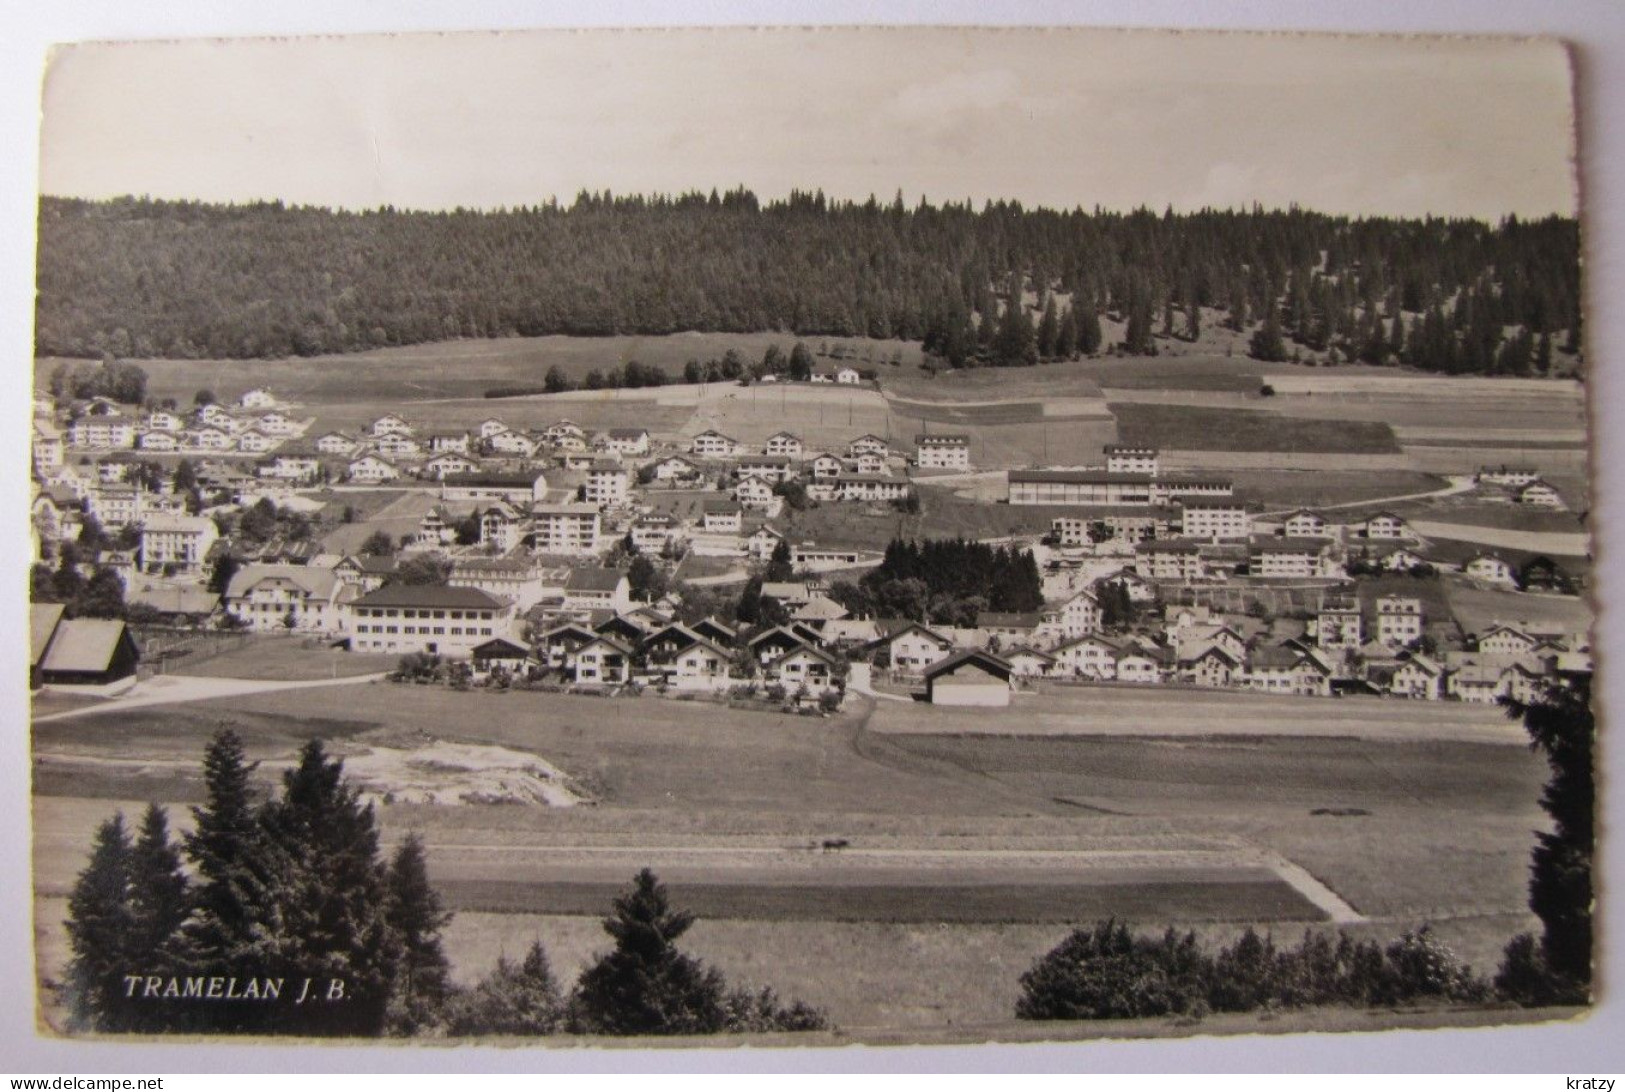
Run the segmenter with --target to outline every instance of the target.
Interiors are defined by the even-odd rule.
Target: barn
[[[1010,699],[1010,680],[1013,673],[1012,665],[1000,657],[977,650],[969,650],[951,656],[929,667],[925,673],[927,701],[933,704],[965,706],[1008,706]]]
[[[35,605],[32,620],[32,639],[35,670],[31,671],[31,684],[103,685],[126,678],[136,672],[140,657],[139,650],[125,623],[116,619],[63,619],[59,608],[51,604]]]

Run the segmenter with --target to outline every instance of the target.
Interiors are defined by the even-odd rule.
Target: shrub
[[[447,1031],[455,1035],[544,1035],[559,1030],[565,1007],[541,942],[536,942],[518,965],[500,956],[495,968],[473,989],[457,994],[448,1006]]]
[[[1467,1001],[1483,1000],[1489,995],[1486,983],[1472,975],[1470,967],[1462,964],[1454,952],[1437,939],[1429,926],[1423,925],[1419,930],[1405,933],[1385,950],[1388,969],[1386,988],[1377,1000],[1391,1003],[1427,998]]]
[[[1206,1006],[1207,961],[1198,948],[1193,933],[1180,940],[1171,930],[1159,941],[1133,936],[1125,926],[1114,919],[1098,923],[1091,929],[1078,929],[1022,976],[1016,1015],[1024,1019],[1110,1019],[1197,1013]]]

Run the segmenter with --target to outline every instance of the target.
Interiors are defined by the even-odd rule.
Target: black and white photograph
[[[1572,46],[1554,37],[873,26],[542,30],[72,42],[55,48],[42,75],[28,489],[29,810],[35,1027],[64,1041],[333,1040],[372,1044],[842,1048],[1518,1027],[1586,1019],[1593,1009],[1595,820],[1590,375]]]

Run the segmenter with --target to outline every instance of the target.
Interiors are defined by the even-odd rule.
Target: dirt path
[[[143,681],[126,695],[98,704],[32,718],[35,724],[81,717],[123,712],[132,709],[152,706],[177,704],[292,690],[351,685],[380,681],[387,673],[377,673],[334,679],[292,681],[271,681],[234,678],[172,675],[154,677]]]

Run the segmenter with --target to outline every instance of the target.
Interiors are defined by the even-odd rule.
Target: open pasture
[[[1117,402],[1111,404],[1121,442],[1187,450],[1348,453],[1386,454],[1399,451],[1391,430],[1383,423],[1327,419],[1287,418],[1259,411],[1201,406]]]
[[[1525,593],[1480,587],[1464,580],[1450,580],[1446,587],[1451,609],[1466,632],[1478,632],[1497,622],[1534,625],[1538,627],[1560,627],[1568,633],[1588,633],[1594,621],[1591,605],[1585,597]]]
[[[1315,471],[1241,469],[1230,472],[1237,496],[1270,508],[1317,507],[1402,496],[1444,488],[1448,484],[1443,477],[1406,470],[1365,471],[1328,469]]]

